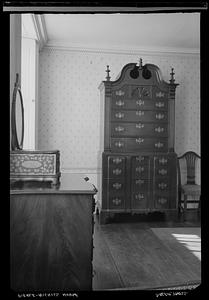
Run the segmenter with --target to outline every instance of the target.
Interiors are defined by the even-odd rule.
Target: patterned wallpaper
[[[177,87],[176,94],[176,117],[175,149],[178,155],[188,150],[192,150],[200,153],[200,60],[199,55],[161,54],[149,54],[143,55],[102,52],[75,51],[52,48],[44,48],[40,54],[40,61],[39,118],[38,141],[39,149],[60,149],[61,169],[71,172],[76,170],[80,172],[96,174],[98,170],[98,163],[97,159],[99,148],[100,98],[98,87],[102,80],[105,80],[106,74],[106,64],[110,66],[110,75],[112,80],[115,80],[124,65],[131,62],[137,62],[141,56],[144,63],[151,63],[159,66],[166,81],[170,80],[170,72],[171,66],[174,67],[176,83],[181,84]]]

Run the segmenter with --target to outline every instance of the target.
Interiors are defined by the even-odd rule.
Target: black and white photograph
[[[133,291],[154,292],[155,297],[196,294],[201,288],[202,277],[201,256],[201,103],[203,99],[201,92],[201,14],[205,7],[184,10],[137,8],[116,9],[68,8],[63,7],[34,9],[12,8],[6,5],[3,12],[9,16],[9,37],[10,121],[10,290],[19,297],[44,295],[78,297],[80,292],[116,292]]]

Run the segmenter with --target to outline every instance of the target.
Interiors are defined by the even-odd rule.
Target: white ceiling
[[[174,49],[183,50],[187,49],[191,51],[199,51],[200,43],[200,13],[180,13],[148,14],[133,14],[128,14],[44,14],[45,25],[48,38],[48,45],[57,45],[71,47],[105,48],[140,49]]]

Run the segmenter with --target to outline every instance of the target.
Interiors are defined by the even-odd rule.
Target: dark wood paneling
[[[11,288],[18,291],[23,291],[27,290],[34,291],[91,290],[92,278],[92,266],[91,262],[92,256],[92,207],[93,201],[91,195],[42,194],[27,194],[23,195],[11,195],[10,203],[11,237]]]

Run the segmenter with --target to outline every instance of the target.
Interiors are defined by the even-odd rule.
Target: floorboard
[[[176,228],[170,227],[172,224],[152,222],[113,223],[100,226],[96,217],[94,236],[94,247],[93,265],[94,269],[93,286],[93,290],[97,290],[144,289],[182,285],[191,282],[200,282],[201,278],[201,268],[200,261],[188,247],[181,241],[171,234],[178,234],[191,234],[200,236],[200,228],[191,226],[183,228],[178,223]],[[195,249],[196,251],[198,246],[200,251],[200,242]]]

